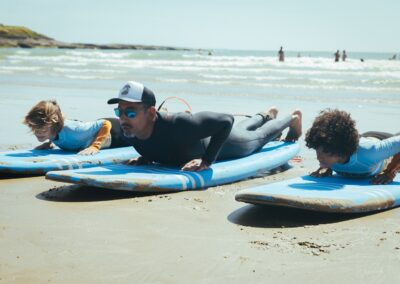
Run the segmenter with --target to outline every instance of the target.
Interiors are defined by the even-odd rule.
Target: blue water
[[[305,113],[305,126],[310,125],[313,118],[322,109],[328,107],[337,107],[352,112],[361,130],[380,129],[392,132],[399,131],[400,83],[400,60],[387,60],[393,54],[377,53],[356,53],[348,52],[348,61],[335,63],[333,59],[333,52],[313,52],[301,51],[298,58],[298,52],[287,52],[285,62],[277,62],[277,51],[249,51],[215,50],[210,57],[206,51],[199,51],[71,50],[45,49],[0,49],[0,112],[7,114],[9,120],[0,122],[1,146],[17,143],[13,137],[31,137],[20,121],[31,106],[39,100],[53,98],[58,100],[64,113],[69,117],[83,119],[90,119],[112,115],[112,108],[105,103],[108,98],[115,96],[126,80],[140,81],[155,92],[159,103],[168,96],[179,96],[187,100],[196,112],[205,109],[237,113],[253,113],[276,104],[283,114],[291,111],[295,108],[301,108]],[[171,108],[179,110],[180,106],[171,103]],[[2,133],[15,133],[6,136]],[[361,63],[360,57],[366,61]]]

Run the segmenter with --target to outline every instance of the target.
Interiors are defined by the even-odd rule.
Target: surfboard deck
[[[68,152],[60,149],[38,150],[18,150],[14,151],[0,152],[0,173],[6,173],[26,175],[33,174],[44,174],[50,171],[59,170],[77,169],[102,165],[109,165],[118,163],[122,163],[127,160],[137,157],[138,154],[133,147],[120,147],[122,148],[105,149],[94,155],[84,156],[78,155],[74,152]]]
[[[309,210],[326,212],[359,213],[377,211],[395,207],[400,205],[400,177],[398,176],[391,184],[385,185],[373,185],[369,183],[369,179],[350,179],[335,175],[331,177],[319,178],[314,178],[310,176],[305,176],[260,186],[248,188],[238,192],[234,198],[238,201],[249,203],[290,207]]]
[[[248,178],[273,169],[285,164],[299,152],[299,145],[295,143],[276,142],[269,143],[258,152],[247,157],[233,160],[217,162],[208,169],[203,171],[197,172],[182,171],[178,168],[161,166],[161,165],[140,166],[118,165],[106,166],[77,170],[72,170],[47,173],[46,178],[52,180],[58,181],[110,189],[144,192],[168,192],[200,189],[223,184],[234,182]]]

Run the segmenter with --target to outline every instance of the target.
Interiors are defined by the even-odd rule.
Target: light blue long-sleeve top
[[[339,174],[352,174],[356,176],[372,176],[381,172],[384,165],[384,160],[391,157],[400,152],[400,136],[394,136],[383,140],[373,139],[361,137],[359,142],[359,146],[356,152],[352,155],[347,163],[343,164],[334,164],[331,168]]]
[[[64,150],[71,151],[79,151],[86,148],[91,145],[95,138],[98,132],[101,128],[103,126],[104,120],[102,119],[90,122],[84,122],[73,120],[64,119],[64,126],[57,136],[52,142],[60,148]]]

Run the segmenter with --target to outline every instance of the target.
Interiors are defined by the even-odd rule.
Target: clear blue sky
[[[354,51],[400,52],[400,0],[272,0],[202,0],[198,1],[182,0],[108,0],[0,0],[0,23],[11,25],[22,25],[61,41],[95,43],[118,43],[149,44],[201,48],[216,48],[270,50],[275,50],[282,45],[288,50],[316,50],[327,51],[339,49]]]

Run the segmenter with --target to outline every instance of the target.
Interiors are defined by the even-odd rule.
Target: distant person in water
[[[346,51],[344,50],[343,49],[342,56],[342,60],[343,62],[346,61],[347,57]]]
[[[89,122],[84,122],[66,119],[63,115],[59,106],[56,101],[41,101],[32,108],[26,116],[23,123],[29,127],[39,142],[46,142],[35,148],[40,150],[53,148],[55,145],[64,150],[69,151],[75,151],[82,155],[93,155],[100,151],[100,149],[121,147],[129,145],[125,142],[120,128],[118,119],[113,118],[105,119],[101,119]]]
[[[400,168],[400,133],[394,135],[388,133],[372,131],[359,135],[355,126],[355,122],[347,112],[341,111],[336,109],[332,110],[328,109],[321,112],[319,116],[315,119],[312,126],[308,131],[305,139],[307,147],[315,149],[317,154],[317,158],[320,163],[320,168],[311,174],[311,176],[318,177],[322,177],[331,176],[333,171],[340,175],[351,178],[372,178],[370,183],[379,184],[386,184],[392,182]]]
[[[390,58],[388,59],[390,60],[396,60],[397,56],[397,54],[395,54]]]
[[[119,118],[123,134],[141,156],[128,162],[132,165],[143,165],[155,162],[164,165],[176,166],[183,170],[192,171],[200,171],[209,168],[211,164],[218,160],[235,159],[247,156],[258,151],[267,143],[278,138],[283,130],[289,129],[284,141],[296,141],[301,135],[301,112],[297,110],[282,119],[276,119],[278,110],[274,107],[256,114],[249,118],[244,120],[233,126],[234,117],[230,114],[205,111],[192,114],[186,112],[170,113],[157,111],[155,107],[156,101],[154,93],[140,83],[131,81],[126,83],[119,93],[118,97],[109,100],[108,104],[118,104],[118,107],[114,109],[115,113]]]
[[[280,62],[284,62],[285,58],[284,51],[283,52],[283,47],[281,46],[279,51],[278,53],[278,57]]]
[[[334,54],[335,58],[335,62],[339,62],[340,56],[340,52],[338,49],[337,52]]]
[[[359,60],[362,62],[364,62],[364,59],[362,58]]]

